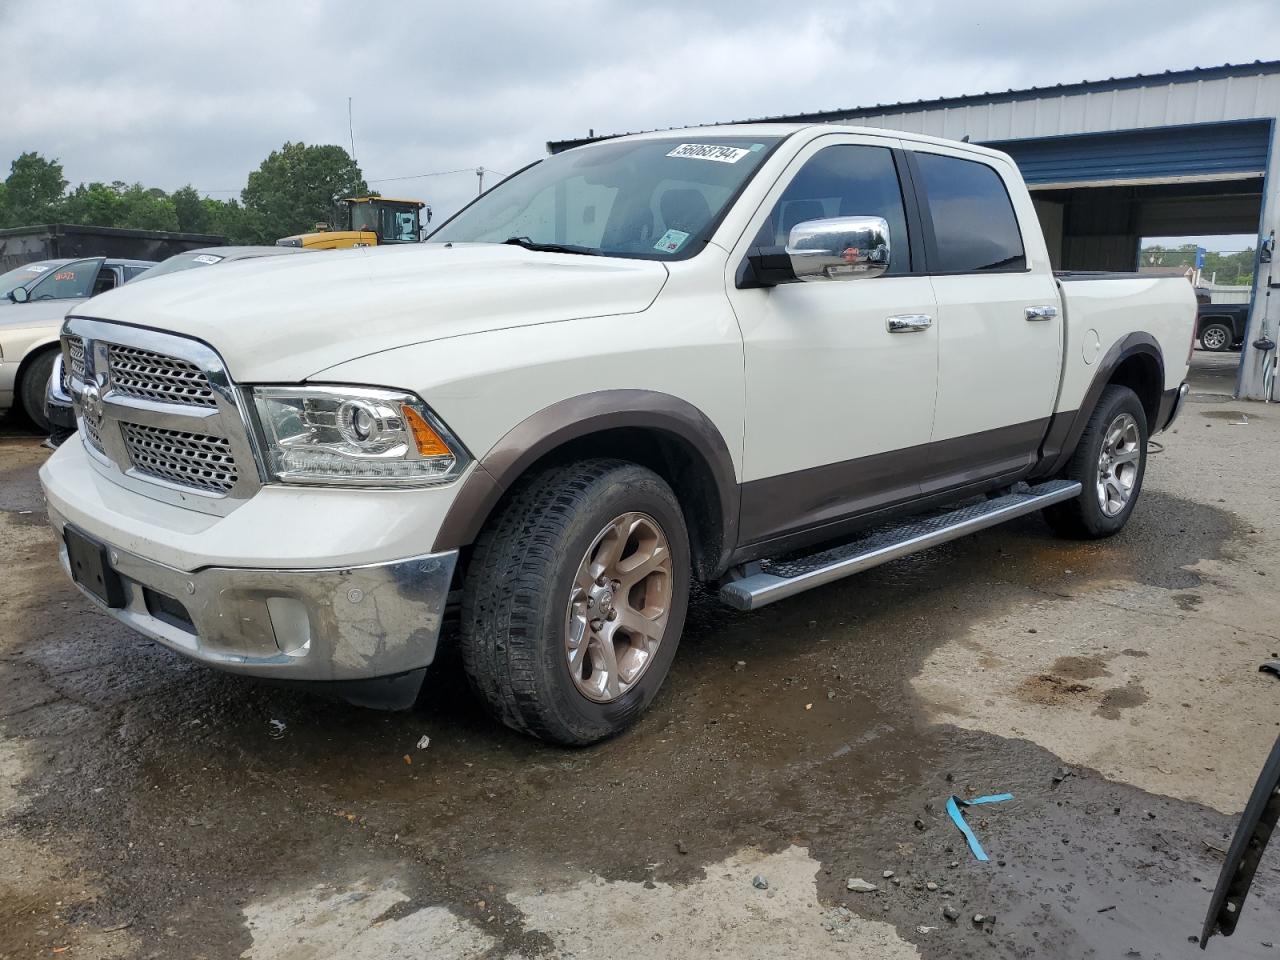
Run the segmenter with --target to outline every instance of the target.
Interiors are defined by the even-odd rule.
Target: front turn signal
[[[401,410],[413,436],[419,454],[424,458],[429,457],[452,456],[452,450],[419,412],[409,405],[402,405]]]

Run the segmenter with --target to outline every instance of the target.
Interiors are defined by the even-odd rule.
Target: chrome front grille
[[[211,385],[206,375],[197,365],[181,359],[130,346],[110,344],[107,349],[109,375],[112,388],[120,394],[143,399],[198,407],[213,408],[217,405]]]
[[[140,472],[172,483],[222,494],[229,492],[236,484],[238,473],[234,455],[229,442],[223,438],[197,433],[152,427],[122,421],[119,426],[133,467]]]
[[[64,366],[71,370],[70,388],[84,445],[96,470],[119,485],[151,498],[216,515],[228,514],[259,490],[262,480],[240,397],[220,356],[206,345],[186,337],[111,322],[73,316],[67,319],[64,335]]]
[[[104,451],[104,447],[99,425],[88,418],[83,418],[81,421],[83,435],[88,443],[100,453]]]

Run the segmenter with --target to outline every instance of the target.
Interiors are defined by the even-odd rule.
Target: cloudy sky
[[[785,113],[989,91],[1275,57],[1280,49],[1280,23],[1273,1],[1128,3],[1115,0],[1074,0],[1070,3],[814,2],[578,0],[574,3],[480,0],[471,3],[185,0],[99,2],[0,0],[0,170],[25,149],[61,159],[70,182],[118,180],[171,189],[189,183],[215,197],[237,196],[250,170],[285,140],[348,145],[347,97],[353,98],[356,156],[366,176],[384,194],[423,198],[445,216],[475,193],[477,165],[506,173],[540,156],[548,139]],[[459,169],[462,173],[413,179],[391,179]]]

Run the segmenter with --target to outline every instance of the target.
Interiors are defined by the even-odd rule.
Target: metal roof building
[[[1267,248],[1280,224],[1280,61],[1268,61],[921,101],[744,120],[837,123],[889,128],[981,143],[1011,153],[1031,188],[1055,265],[1062,269],[1135,270],[1141,237],[1253,233],[1260,253],[1254,284],[1249,332],[1241,358],[1238,394],[1263,399],[1263,369],[1275,363],[1276,351],[1260,352],[1251,343],[1265,335],[1276,341],[1280,308],[1280,270],[1274,273]],[[548,142],[553,153],[605,137]]]

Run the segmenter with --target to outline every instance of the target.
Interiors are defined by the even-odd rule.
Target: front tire
[[[57,350],[47,350],[32,361],[23,372],[22,379],[18,389],[23,410],[40,433],[49,433],[51,426],[46,410],[46,392],[53,369]]]
[[[1146,413],[1136,394],[1126,386],[1110,385],[1104,390],[1071,458],[1061,477],[1079,481],[1084,489],[1079,497],[1046,508],[1043,515],[1055,532],[1062,536],[1079,539],[1099,539],[1118,533],[1128,521],[1139,498],[1145,472],[1148,431]]]
[[[551,468],[524,479],[477,539],[464,584],[461,623],[461,656],[472,685],[497,718],[515,730],[563,745],[585,745],[616,735],[635,722],[656,695],[669,670],[683,629],[689,591],[690,555],[687,530],[681,508],[669,486],[652,471],[623,461],[596,459]]]
[[[1213,323],[1206,326],[1201,330],[1199,338],[1202,348],[1208,351],[1217,352],[1223,352],[1229,350],[1232,346],[1234,337],[1231,329],[1223,323]]]

